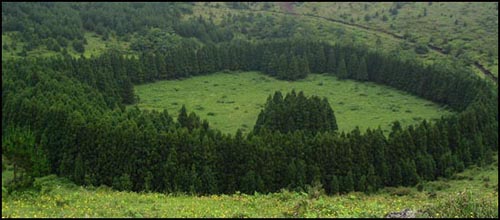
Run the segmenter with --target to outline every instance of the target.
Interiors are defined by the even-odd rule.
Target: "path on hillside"
[[[378,29],[372,28],[358,24],[355,24],[332,18],[329,18],[317,15],[309,14],[302,14],[291,11],[293,10],[288,10],[288,12],[283,12],[273,11],[254,9],[240,9],[228,8],[234,10],[239,10],[241,11],[246,10],[258,12],[273,13],[278,14],[291,15],[308,17],[312,18],[321,19],[336,23],[342,24],[347,26],[354,27],[361,29],[385,34],[397,39],[401,40],[405,40],[403,36],[382,29]],[[492,80],[496,84],[498,84],[498,78],[494,75],[493,75],[491,71],[487,69],[481,64],[476,60],[472,65],[472,66],[477,68],[481,72],[488,78]],[[430,44],[426,44],[430,49],[439,53],[445,56],[449,56],[448,55],[443,48]],[[408,43],[414,44],[412,41]],[[210,6],[208,6],[214,8],[216,7]]]

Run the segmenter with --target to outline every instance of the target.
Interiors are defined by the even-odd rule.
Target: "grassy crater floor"
[[[455,174],[452,178],[423,183],[422,187],[398,188],[385,188],[376,193],[369,195],[357,192],[352,192],[348,194],[328,196],[320,193],[313,197],[315,191],[310,189],[305,192],[291,192],[284,190],[277,193],[247,195],[243,194],[199,196],[181,195],[169,195],[158,193],[119,192],[106,187],[83,187],[77,186],[66,180],[53,175],[41,178],[34,182],[37,189],[11,193],[2,191],[2,217],[383,217],[390,212],[400,211],[407,208],[420,213],[418,217],[461,217],[465,218],[480,217],[498,218],[498,156],[495,154],[495,163],[485,167],[472,167],[461,173]],[[12,171],[8,170],[2,173],[2,180],[12,178]]]
[[[297,92],[303,90],[306,96],[316,95],[327,98],[335,113],[340,131],[350,131],[357,126],[363,131],[367,128],[375,128],[379,126],[386,131],[390,131],[390,124],[397,119],[404,125],[414,124],[424,119],[430,120],[439,118],[444,115],[451,114],[448,110],[432,102],[389,87],[369,82],[362,83],[350,80],[339,80],[335,77],[322,74],[311,74],[305,79],[292,82],[278,80],[257,72],[242,72],[240,73],[218,73],[179,80],[162,81],[136,86],[135,91],[140,99],[137,106],[142,109],[156,110],[161,111],[165,108],[175,118],[183,103],[189,111],[193,111],[203,119],[207,119],[212,127],[219,129],[226,133],[234,133],[239,127],[245,132],[252,130],[258,115],[261,110],[268,96],[279,90],[284,94],[293,89]]]

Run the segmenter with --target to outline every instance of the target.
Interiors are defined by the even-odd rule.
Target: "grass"
[[[455,175],[463,178],[445,179],[426,183],[422,191],[418,191],[416,187],[406,188],[387,188],[370,195],[357,192],[341,195],[327,196],[318,192],[313,188],[305,192],[290,192],[286,190],[277,193],[248,195],[244,194],[200,196],[180,195],[167,195],[159,193],[133,192],[119,192],[103,186],[99,187],[83,187],[77,186],[62,178],[58,178],[53,175],[44,177],[36,180],[34,189],[21,192],[3,193],[2,202],[2,217],[384,217],[388,212],[400,211],[406,208],[416,211],[420,211],[422,217],[498,217],[498,156],[494,155],[496,163],[482,168],[472,168]],[[427,185],[448,185],[440,190],[430,189]],[[405,193],[393,193],[396,191]]]
[[[358,125],[363,132],[366,128],[376,128],[380,125],[383,130],[390,130],[390,123],[397,119],[404,125],[414,124],[424,119],[430,120],[452,113],[434,103],[388,87],[368,82],[362,83],[350,80],[340,81],[336,77],[317,74],[312,74],[305,79],[292,82],[278,80],[256,72],[245,72],[243,73],[219,73],[180,80],[161,81],[150,84],[136,86],[135,91],[141,100],[137,104],[139,108],[160,110],[167,109],[169,113],[176,117],[181,106],[185,104],[188,111],[193,111],[203,119],[207,119],[211,126],[227,133],[233,133],[239,128],[247,132],[251,130],[268,96],[279,90],[284,95],[293,89],[297,92],[304,91],[306,96],[316,95],[327,98],[335,113],[339,129],[343,131],[350,131]]]
[[[393,3],[388,2],[372,3],[327,2],[317,3],[312,2],[293,4],[293,11],[303,15],[313,14],[328,18],[332,18],[398,34],[409,36],[407,40],[399,40],[378,31],[371,31],[307,16],[296,16],[307,30],[297,31],[296,35],[305,37],[314,36],[330,42],[360,44],[381,51],[397,51],[401,57],[408,59],[418,59],[428,64],[454,61],[463,63],[477,61],[498,77],[498,12],[494,3],[474,3],[470,2],[454,3],[434,3],[430,6],[428,2],[404,3],[396,16],[390,16],[389,9],[394,7]],[[219,23],[223,15],[248,13],[272,15],[276,17],[283,17],[283,14],[275,14],[268,11],[281,11],[279,4],[267,4],[272,6],[265,12],[236,10],[228,8],[225,3],[209,3],[203,2],[195,4],[193,8],[193,15],[186,15],[182,19],[201,16],[207,17],[211,15],[215,23]],[[129,51],[129,42],[117,39],[113,34],[104,42],[101,36],[88,32],[84,35],[88,43],[85,47],[84,56],[98,55],[110,48],[114,48],[124,51]],[[425,54],[415,54],[414,45],[405,46],[409,41],[421,44],[431,43],[442,48],[449,47],[451,52],[444,56],[432,50]],[[29,57],[42,57],[53,56],[59,53],[40,47],[27,53]],[[2,49],[2,59],[19,58],[17,53],[21,51],[23,43],[18,41],[16,52],[9,52]],[[9,32],[2,35],[2,42],[12,42],[12,38],[3,35],[10,35],[16,32]],[[253,3],[250,8],[259,10],[263,8],[263,3]],[[81,57],[68,45],[68,52],[75,57]],[[472,68],[473,72],[484,78],[484,74],[476,68]],[[363,18],[367,15],[372,18],[368,21]],[[389,19],[386,21],[381,20],[384,15]],[[240,34],[235,33],[236,37],[244,37]],[[423,16],[425,10],[427,10],[427,15]],[[220,8],[213,8],[217,4]]]
[[[103,40],[101,36],[93,32],[85,32],[84,36],[87,42],[88,43],[84,45],[85,49],[83,56],[89,58],[92,56],[98,56],[107,50],[111,48],[116,49],[122,51],[130,51],[129,47],[130,43],[120,40],[113,35],[107,40]],[[7,42],[9,46],[11,46],[14,41],[17,43],[15,48],[10,47],[9,50],[7,52],[2,46],[2,58],[3,60],[22,58],[19,55],[25,43],[20,40],[16,40],[18,32],[8,32],[2,35],[2,42]],[[32,50],[27,52],[27,57],[50,57],[57,56],[62,54],[62,52],[57,52],[49,50],[44,46],[38,46]],[[66,49],[71,56],[75,58],[79,58],[82,54],[75,51],[70,43],[66,48]]]
[[[427,64],[450,62],[469,63],[477,61],[498,77],[498,14],[493,3],[435,3],[429,6],[427,2],[405,3],[398,11],[398,15],[392,17],[388,10],[394,7],[392,2],[366,3],[334,2],[306,2],[293,4],[293,12],[307,16],[295,16],[308,29],[296,34],[300,35],[304,34],[316,37],[332,42],[339,42],[343,44],[360,44],[381,51],[397,51],[400,57],[410,59],[418,59]],[[225,4],[219,4],[219,8],[213,7],[218,3],[209,3],[212,7],[206,7],[206,3],[197,3],[193,9],[195,16],[213,16],[215,22],[221,21],[220,17],[226,14],[263,14],[281,18],[284,15],[272,12],[283,12],[279,5],[284,3],[271,4],[270,8],[266,9],[267,12],[244,10],[236,10],[227,8]],[[387,31],[401,36],[405,35],[410,36],[405,40],[400,40],[379,31],[367,30],[355,27],[308,16],[314,15],[341,20],[353,24],[358,24],[378,30]],[[418,54],[414,51],[415,43],[424,45],[428,43],[444,48],[450,48],[450,53],[446,55],[441,54],[431,50],[424,54]],[[262,11],[264,3],[255,3],[249,8]],[[478,68],[471,68],[474,73],[484,78],[484,74]],[[366,15],[372,18],[368,21],[364,20]],[[389,19],[386,21],[381,20],[384,15]],[[423,15],[424,10],[427,10],[427,16]]]
[[[426,2],[407,3],[399,9],[397,16],[390,16],[389,9],[394,6],[391,2],[373,3],[363,3],[333,2],[331,3],[316,3],[302,4],[295,8],[297,12],[305,14],[315,14],[326,17],[344,20],[350,22],[388,31],[402,35],[408,34],[413,41],[423,43],[429,43],[445,48],[449,46],[451,50],[451,55],[460,58],[477,60],[486,65],[498,77],[498,68],[490,68],[497,65],[498,61],[498,13],[493,2],[489,3],[479,3],[465,2],[447,3],[441,2],[430,5]],[[364,19],[366,15],[372,17],[368,21]],[[387,21],[381,20],[384,15],[388,17]],[[428,12],[424,17],[424,10]],[[343,19],[343,14],[348,15]],[[374,16],[378,12],[378,17]]]

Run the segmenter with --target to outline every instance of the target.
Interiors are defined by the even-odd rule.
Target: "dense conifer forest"
[[[328,195],[358,191],[370,193],[391,186],[414,186],[419,183],[453,175],[473,165],[482,166],[491,162],[491,154],[498,151],[498,91],[494,84],[459,66],[425,64],[417,60],[402,59],[395,54],[381,52],[358,46],[293,35],[302,24],[286,18],[277,26],[272,26],[271,17],[236,15],[225,17],[220,25],[201,17],[179,18],[193,13],[191,3],[13,3],[2,3],[2,33],[15,33],[23,47],[17,58],[2,59],[2,154],[14,167],[15,188],[30,185],[36,177],[52,174],[67,178],[79,185],[93,186],[106,185],[118,190],[174,193],[185,192],[199,195],[277,192],[283,188],[300,191],[312,184],[321,184]],[[312,73],[322,73],[345,80],[368,81],[392,87],[435,102],[457,113],[434,121],[424,121],[406,127],[395,121],[387,134],[378,128],[338,132],[335,113],[327,99],[298,91],[285,94],[272,90],[251,132],[224,133],[211,127],[208,121],[183,106],[178,112],[152,111],[125,107],[139,101],[133,86],[163,80],[176,80],[221,72],[258,71],[280,80],[293,81],[303,79]],[[68,50],[84,53],[84,32],[95,32],[104,39],[116,38],[130,41],[130,51],[111,49],[91,57],[71,55]],[[57,52],[58,56],[38,57],[26,56],[27,52],[40,47]],[[1,41],[4,48],[15,48],[14,42]]]

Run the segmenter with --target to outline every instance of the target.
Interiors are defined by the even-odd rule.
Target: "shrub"
[[[404,187],[387,187],[386,190],[390,195],[401,196],[412,195],[412,192],[410,188]]]
[[[319,181],[315,181],[312,186],[306,186],[308,197],[310,199],[316,199],[324,195],[325,195],[325,190],[324,190],[322,185]]]
[[[489,182],[490,180],[489,176],[485,176],[487,177],[483,177],[483,182]]]
[[[443,182],[429,182],[426,186],[427,191],[438,191],[452,187],[450,185],[450,184]]]
[[[195,105],[195,110],[202,111],[204,110],[204,107],[199,105],[197,105],[196,107]]]
[[[72,188],[76,188],[77,186],[72,182],[65,178],[58,177],[54,174],[38,178],[35,178],[33,185],[34,188],[43,194],[46,194],[51,192],[55,189],[59,188],[64,185],[66,187]]]
[[[417,186],[417,190],[420,192],[422,192],[424,188],[424,185],[421,183],[420,182]]]
[[[427,197],[433,199],[437,197],[437,193],[434,191],[432,191],[426,194],[429,196]]]
[[[428,49],[426,45],[425,45],[420,44],[416,46],[415,51],[416,53],[420,54],[424,54],[428,53]]]
[[[471,218],[498,218],[498,204],[496,199],[486,198],[487,197],[479,198],[470,191],[463,191],[440,202],[436,205],[430,207],[425,211],[432,217],[438,217]]]
[[[467,176],[466,175],[460,174],[454,174],[451,178],[451,179],[456,180],[464,180],[472,178]]]
[[[230,218],[247,218],[251,216],[247,213],[243,213],[240,212],[236,213]]]

